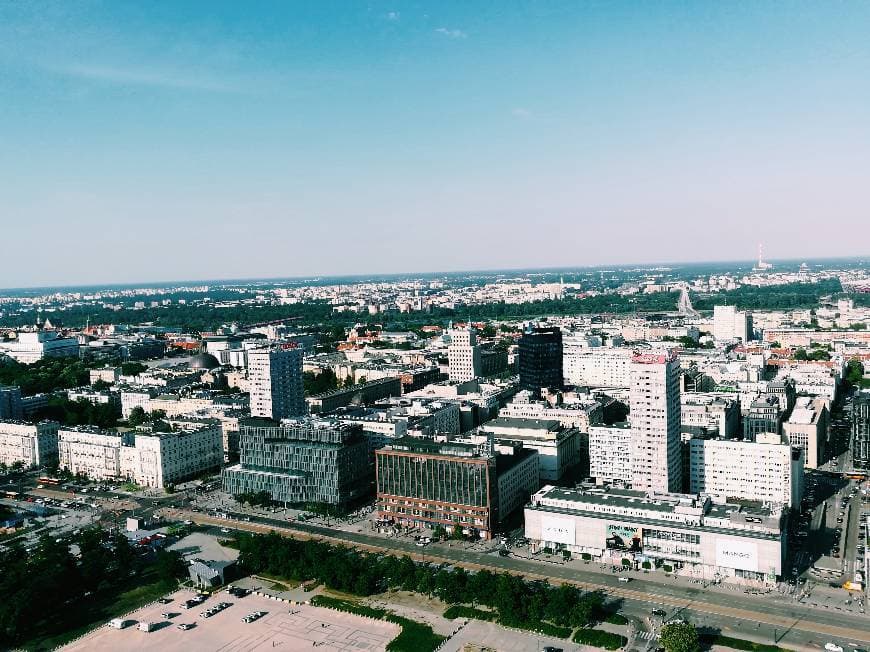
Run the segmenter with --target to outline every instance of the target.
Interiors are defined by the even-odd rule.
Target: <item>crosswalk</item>
[[[646,640],[650,641],[655,640],[656,636],[653,632],[646,631],[642,631],[637,634],[637,638],[642,640]]]

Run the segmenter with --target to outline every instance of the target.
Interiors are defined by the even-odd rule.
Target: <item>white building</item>
[[[679,385],[680,379],[680,363],[672,351],[664,354],[639,354],[634,356],[631,363],[630,414],[632,445],[632,486],[634,490],[665,493],[679,491],[682,483],[681,472],[680,434],[681,430]]]
[[[800,448],[804,451],[804,461],[807,468],[814,469],[825,463],[829,455],[828,428],[828,409],[824,399],[803,396],[797,397],[795,405],[788,420],[782,424],[783,435],[790,445]]]
[[[779,435],[768,433],[759,436],[755,442],[741,440],[711,439],[692,439],[689,443],[690,467],[690,493],[705,493],[716,497],[721,501],[739,499],[779,503],[786,506],[798,507],[802,496],[804,480],[804,463],[803,450],[784,443]]]
[[[591,425],[600,421],[602,413],[602,405],[596,400],[591,398],[574,402],[568,402],[554,406],[545,401],[532,400],[530,392],[525,390],[518,393],[511,402],[502,407],[499,411],[499,416],[517,418],[547,420],[558,420],[564,427],[576,428],[582,432],[587,432]]]
[[[694,435],[699,434],[712,434],[719,437],[728,438],[738,436],[740,421],[740,406],[738,400],[717,393],[682,393],[680,397],[681,405],[681,432]]]
[[[585,448],[585,438],[576,429],[563,427],[557,420],[541,420],[499,417],[482,425],[477,439],[491,435],[495,440],[522,444],[524,448],[537,451],[540,468],[540,480],[545,481],[558,481],[581,461],[581,448]]]
[[[58,434],[59,423],[51,421],[44,421],[37,424],[5,420],[0,422],[0,463],[10,466],[17,462],[22,462],[25,468],[45,465],[57,461],[58,451]]]
[[[196,477],[206,472],[219,469],[224,458],[222,429],[219,424],[204,425],[184,424],[181,430],[170,432],[136,432],[132,446],[122,446],[120,457],[120,475],[142,486],[161,488]]]
[[[71,428],[61,427],[58,432],[58,448],[59,466],[73,473],[81,473],[94,480],[128,480],[142,486],[161,488],[219,468],[223,460],[223,445],[222,432],[219,424],[181,424],[178,430],[170,432],[129,432],[121,433],[83,426]]]
[[[713,336],[716,341],[728,341],[738,339],[744,342],[753,339],[753,325],[751,313],[736,310],[735,306],[719,305],[714,307],[713,324]]]
[[[632,453],[631,428],[628,423],[619,423],[608,426],[604,425],[589,426],[589,449],[590,469],[589,476],[595,478],[597,484],[621,484],[625,486],[630,486],[632,481]]]
[[[4,353],[13,359],[23,364],[31,364],[40,360],[45,357],[69,357],[78,355],[79,347],[77,338],[65,338],[59,337],[56,331],[23,331],[18,333],[17,339],[8,341],[0,341],[0,353]]]
[[[649,494],[643,491],[616,489],[565,489],[546,486],[533,495],[525,511],[525,536],[530,540],[532,551],[547,549],[570,551],[575,557],[586,555],[592,559],[621,565],[626,558],[631,564],[707,580],[720,580],[757,586],[774,584],[782,577],[786,546],[783,511],[779,505],[752,507],[733,504],[714,504],[710,497],[679,494]]]
[[[630,368],[633,350],[626,348],[585,347],[569,340],[563,347],[563,374],[567,385],[598,387],[628,387],[630,383]]]
[[[482,375],[482,368],[480,348],[477,343],[476,332],[470,327],[466,329],[454,329],[449,332],[451,340],[448,349],[449,381],[462,382],[471,380]]]
[[[278,420],[305,415],[307,411],[304,394],[302,368],[303,349],[291,344],[253,349],[248,354],[251,416],[262,417]]]

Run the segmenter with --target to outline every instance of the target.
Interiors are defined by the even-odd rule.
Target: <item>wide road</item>
[[[831,637],[863,644],[870,643],[870,617],[825,612],[796,605],[781,604],[761,597],[738,593],[733,595],[700,589],[666,585],[634,578],[629,585],[618,582],[617,577],[585,572],[555,564],[548,568],[539,563],[512,557],[501,557],[440,545],[434,548],[419,548],[412,542],[399,539],[388,539],[362,533],[349,532],[312,525],[257,517],[250,522],[240,515],[229,514],[230,519],[222,519],[196,512],[166,510],[167,516],[190,520],[198,524],[217,525],[245,531],[265,533],[273,530],[289,537],[325,539],[387,554],[407,554],[416,560],[435,563],[458,564],[474,570],[485,568],[494,571],[505,571],[543,580],[554,579],[571,583],[587,590],[603,590],[613,597],[665,608],[681,613],[686,611],[719,619],[723,617],[752,624],[764,625],[779,632],[779,637],[788,632],[794,640],[821,645]]]

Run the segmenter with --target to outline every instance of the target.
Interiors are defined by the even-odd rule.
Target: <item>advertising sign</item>
[[[575,545],[575,521],[570,518],[561,518],[548,515],[542,516],[541,526],[542,532],[541,537],[544,541],[563,544]]]
[[[724,540],[716,540],[716,566],[755,572],[759,572],[758,555],[757,543],[746,541]]]
[[[631,549],[637,551],[641,550],[642,534],[641,528],[637,528],[623,525],[613,524],[607,524],[607,547],[614,549]]]

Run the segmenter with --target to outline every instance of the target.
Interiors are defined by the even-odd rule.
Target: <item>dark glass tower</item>
[[[519,342],[518,350],[519,360],[518,359],[520,389],[528,390],[538,394],[542,388],[559,389],[563,388],[563,355],[562,334],[560,329],[556,327],[536,328],[524,332]]]

